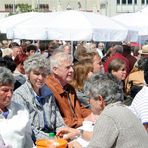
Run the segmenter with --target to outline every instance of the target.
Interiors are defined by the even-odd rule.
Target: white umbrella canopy
[[[134,32],[130,33],[130,31],[125,27],[119,24],[112,20],[108,17],[98,14],[90,12],[86,12],[70,10],[69,11],[57,12],[44,13],[44,14],[37,16],[31,19],[24,22],[20,23],[12,28],[7,29],[7,37],[12,39],[16,38],[23,39],[30,39],[37,40],[35,39],[46,40],[51,40],[55,39],[60,40],[79,41],[83,40],[90,41],[88,40],[101,41],[124,41],[128,39],[128,40],[137,41],[137,32]]]
[[[23,39],[40,40],[47,40],[48,38],[48,33],[47,28],[49,24],[54,18],[55,13],[47,12],[49,13],[39,13],[34,17],[25,21],[23,21],[19,24],[15,25],[17,26],[11,27],[8,29],[7,30],[7,37],[10,39]]]
[[[104,41],[122,41],[127,39],[129,31],[127,28],[117,23],[109,18],[109,17],[94,13],[90,12],[74,11],[73,10],[69,11],[59,12],[59,13],[51,23],[49,24],[48,29],[48,34],[49,38],[54,39],[59,38],[62,40],[85,40]]]
[[[112,17],[112,19],[118,22],[127,26],[128,27],[138,31],[138,34],[140,38],[148,38],[148,22],[147,15],[145,13],[141,13],[137,12],[138,13],[128,13],[119,15]]]
[[[139,13],[143,13],[148,14],[148,6],[146,7],[145,7],[142,9],[137,12]]]
[[[37,12],[30,12],[26,13],[23,13],[10,16],[0,19],[0,33],[6,33],[7,31],[7,29],[12,28],[20,23],[32,18],[36,17],[39,13]]]

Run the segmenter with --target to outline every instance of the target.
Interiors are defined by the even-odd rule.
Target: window
[[[128,0],[128,4],[132,4],[133,2],[131,1],[134,1],[134,4],[137,4],[137,0]]]
[[[142,0],[142,4],[145,4],[145,0]]]
[[[39,4],[39,7],[40,11],[49,11],[49,5],[47,4]]]
[[[126,0],[122,0],[122,4],[126,4]]]
[[[13,11],[13,4],[5,4],[5,11]],[[16,7],[16,6],[15,5],[15,7]]]
[[[120,4],[120,0],[117,0],[117,4]]]
[[[128,0],[128,4],[132,4],[132,0]]]

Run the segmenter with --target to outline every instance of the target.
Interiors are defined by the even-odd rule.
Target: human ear
[[[105,102],[102,96],[99,96],[99,104],[103,109],[105,106]]]
[[[58,74],[58,68],[57,67],[53,67],[53,72],[54,74]]]

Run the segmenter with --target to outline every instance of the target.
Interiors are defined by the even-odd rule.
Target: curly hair
[[[41,69],[46,73],[49,74],[50,70],[50,67],[49,60],[44,57],[44,56],[40,54],[36,54],[32,56],[29,56],[24,62],[24,68],[26,73],[30,73],[32,70]]]
[[[14,85],[15,80],[13,75],[10,70],[5,67],[0,67],[0,83],[1,87],[3,85],[12,85],[10,84]]]

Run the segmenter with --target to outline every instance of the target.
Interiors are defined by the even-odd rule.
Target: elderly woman
[[[30,121],[31,123],[34,136],[33,138],[35,138],[34,141],[37,139],[42,138],[47,138],[49,132],[56,132],[57,129],[65,125],[62,117],[61,116],[57,106],[54,100],[52,93],[49,89],[45,84],[45,81],[46,77],[49,73],[49,64],[48,60],[43,57],[42,55],[37,54],[32,56],[31,56],[24,62],[24,66],[25,72],[27,76],[27,81],[14,92],[14,96],[13,97],[15,101],[22,105],[29,111],[30,117]]]
[[[4,67],[0,67],[0,136],[0,147],[8,148],[10,146],[11,148],[11,146],[15,148],[32,148],[33,146],[33,142],[31,138],[31,134],[32,134],[29,122],[29,115],[27,110],[20,105],[12,101],[11,101],[14,84],[14,78],[12,74],[8,69]]]

